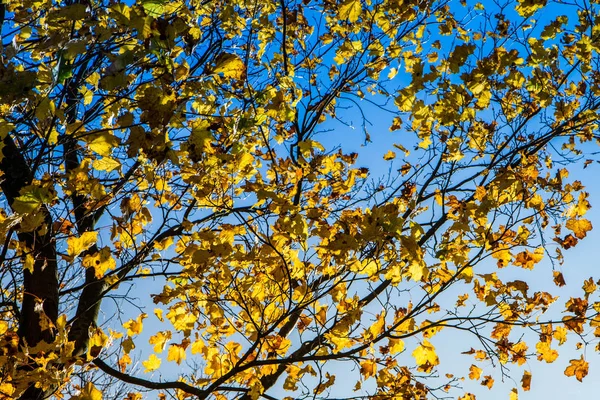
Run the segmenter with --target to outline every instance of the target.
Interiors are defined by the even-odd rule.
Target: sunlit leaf
[[[582,381],[585,376],[587,376],[589,367],[588,362],[584,360],[583,354],[580,359],[574,359],[570,360],[570,365],[565,369],[564,374],[567,376],[575,376],[578,381]]]

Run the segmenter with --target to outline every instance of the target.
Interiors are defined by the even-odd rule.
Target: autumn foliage
[[[574,172],[595,164],[600,106],[600,7],[597,1],[530,1],[482,2],[443,0],[13,0],[0,2],[1,49],[0,78],[0,398],[30,399],[58,398],[83,400],[156,398],[241,399],[364,397],[376,399],[475,398],[466,387],[471,382],[493,389],[496,380],[511,375],[517,387],[504,394],[514,400],[536,381],[530,363],[564,361],[566,376],[582,380],[590,371],[587,358],[600,338],[600,303],[596,276],[579,283],[563,271],[564,252],[577,246],[591,230],[589,194]],[[462,338],[441,353],[444,338]],[[559,297],[565,285],[579,295]],[[549,277],[543,289],[534,283]]]

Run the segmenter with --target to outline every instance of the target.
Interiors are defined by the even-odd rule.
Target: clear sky
[[[459,354],[479,344],[473,335],[447,329],[430,339],[440,357],[440,374],[449,373],[467,377],[470,365],[474,364],[483,369],[482,375],[491,375],[496,382],[491,390],[468,378],[460,383],[463,389],[476,395],[478,399],[508,399],[511,390],[517,387],[520,400],[554,399],[559,398],[582,399],[593,398],[600,390],[600,354],[594,349],[599,340],[590,335],[585,338],[590,342],[585,351],[586,360],[590,363],[589,375],[580,382],[573,377],[567,377],[563,374],[571,359],[580,357],[580,351],[573,351],[579,339],[574,335],[569,335],[568,341],[561,346],[552,345],[559,353],[559,357],[554,363],[548,364],[534,358],[520,367],[509,365],[504,378],[497,363],[495,367],[489,362],[475,363],[472,355]],[[552,265],[546,258],[531,271],[514,267],[498,270],[493,259],[477,266],[475,273],[497,271],[504,281],[519,279],[526,281],[530,287],[530,292],[549,290],[560,297],[553,306],[558,311],[571,296],[580,297],[583,281],[593,276],[596,282],[600,278],[598,253],[600,241],[600,204],[600,163],[594,162],[583,170],[581,163],[568,166],[571,180],[580,180],[586,187],[592,207],[588,212],[587,217],[595,227],[575,248],[564,250],[564,265],[555,267],[564,274],[567,285],[558,289],[553,282]],[[403,143],[408,149],[412,139],[403,131],[390,132],[388,128],[392,116],[368,104],[361,104],[372,125],[368,126],[372,142],[365,144],[363,132],[355,126],[341,127],[317,137],[326,147],[340,146],[344,151],[359,153],[357,165],[369,168],[372,177],[386,176],[390,171],[395,171],[401,164],[401,159],[391,163],[383,159],[383,155],[397,143]],[[350,389],[355,385],[355,380],[348,381],[348,392],[331,391],[331,397],[339,398],[346,396],[366,395],[372,385],[365,384],[363,392],[354,393]],[[332,369],[342,382],[347,375],[349,363],[340,362]],[[525,369],[532,373],[531,390],[526,392],[521,389],[521,378]],[[534,353],[537,334],[523,330],[524,337],[530,346],[530,353]],[[360,120],[357,112],[349,112],[343,117],[357,125]],[[408,365],[414,361],[409,353],[413,350],[408,344],[405,359]],[[289,396],[289,392],[281,390],[273,392],[282,397]],[[557,244],[549,240],[548,248],[552,253]],[[451,392],[453,398],[462,393],[461,389]],[[406,341],[416,346],[419,337]],[[546,318],[551,315],[561,318],[562,314],[549,312]],[[587,148],[592,152],[596,151],[593,144]]]

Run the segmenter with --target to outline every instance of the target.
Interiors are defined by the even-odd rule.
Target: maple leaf
[[[435,366],[439,364],[439,359],[435,350],[434,346],[427,340],[423,340],[420,345],[416,347],[412,354],[415,359],[420,371],[426,372],[430,372]]]
[[[169,347],[167,358],[168,361],[173,361],[177,363],[179,365],[182,361],[186,359],[186,353],[184,347],[178,344],[171,344]]]
[[[88,143],[90,149],[100,155],[106,157],[110,156],[111,153],[114,148],[118,147],[120,141],[114,135],[109,132],[104,131],[104,132],[93,133],[87,135],[83,137]]]
[[[389,150],[383,157],[383,159],[387,161],[392,160],[396,157],[396,153],[391,150]]]
[[[593,293],[597,290],[597,286],[592,277],[591,277],[587,280],[585,280],[582,289],[584,290],[586,299]]]
[[[143,313],[138,316],[136,320],[130,320],[124,323],[123,326],[127,331],[128,336],[132,336],[137,335],[141,333],[143,328],[143,324],[142,321],[147,317],[147,313]]]
[[[16,198],[12,206],[15,211],[19,213],[31,213],[37,210],[42,205],[42,201],[36,194],[32,192],[28,192],[23,195]]]
[[[102,157],[102,158],[93,162],[93,167],[97,170],[110,172],[117,169],[121,167],[121,163],[115,159],[110,157]]]
[[[67,253],[71,261],[73,259],[96,243],[98,234],[98,232],[85,232],[78,237],[71,237],[67,239],[67,246],[68,244]]]
[[[84,256],[82,260],[82,264],[87,268],[94,268],[94,273],[97,278],[102,278],[107,270],[116,268],[116,261],[112,256],[111,251],[109,247],[104,247],[99,251],[93,254],[88,254]]]
[[[377,369],[377,364],[375,360],[365,360],[360,363],[360,370],[361,374],[364,376],[364,379],[367,379],[373,376],[375,376]]]
[[[469,378],[472,380],[479,380],[482,372],[482,369],[474,365],[471,365],[469,369]]]
[[[586,375],[588,374],[588,370],[589,366],[587,362],[582,355],[580,359],[574,359],[570,360],[570,365],[565,369],[564,374],[567,376],[575,376],[577,380],[581,382]]]
[[[581,218],[579,219],[569,219],[566,223],[566,227],[572,231],[578,239],[582,239],[586,237],[588,232],[592,229],[592,225],[590,221],[586,219]]]
[[[142,362],[143,367],[144,365],[145,371],[143,372],[151,372],[156,370],[160,367],[161,363],[161,359],[156,356],[155,354],[151,354],[148,359],[149,360],[143,361]]]
[[[11,396],[15,391],[15,386],[8,382],[3,382],[1,383],[0,384],[0,393],[1,393],[5,396]]]
[[[348,20],[352,23],[356,22],[359,18],[362,11],[362,6],[360,0],[346,0],[339,6],[338,13],[338,17],[342,20]]]
[[[547,342],[538,342],[536,346],[536,349],[539,355],[538,354],[538,359],[541,360],[543,359],[545,362],[550,363],[554,362],[558,356],[558,352],[557,351],[550,348],[550,344]]]
[[[102,400],[102,392],[96,388],[92,382],[87,382],[83,387],[79,395],[71,398],[73,400]]]
[[[161,353],[165,347],[167,342],[171,339],[172,335],[170,331],[163,332],[161,331],[150,337],[149,344],[155,345],[153,349],[155,353]],[[192,345],[192,353],[194,353],[194,348]]]
[[[488,389],[492,389],[494,383],[494,379],[489,375],[488,376],[484,376],[484,378],[481,382],[482,387],[483,386],[486,386]]]
[[[514,265],[524,268],[532,270],[536,264],[542,260],[544,255],[544,248],[537,248],[533,253],[526,250],[522,252],[517,254],[514,261],[513,260]]]
[[[535,13],[538,10],[546,5],[547,0],[519,0],[517,5],[514,9],[518,12],[520,16],[524,17],[528,17]]]
[[[404,341],[400,339],[390,338],[389,341],[388,345],[389,351],[391,354],[397,354],[403,352],[405,347]]]
[[[221,73],[225,77],[236,79],[240,79],[245,73],[245,66],[243,62],[237,55],[229,53],[222,53],[217,59],[213,72],[218,74]]]
[[[557,271],[553,271],[554,281],[554,282],[557,286],[561,287],[566,285],[563,274],[561,272]]]
[[[518,400],[518,390],[515,388],[513,388],[510,393],[509,396],[509,400]]]
[[[567,339],[567,329],[561,326],[560,326],[555,329],[555,330],[553,334],[553,338],[559,341],[559,346],[565,343]]]
[[[328,387],[332,386],[335,382],[336,376],[331,374],[328,372],[326,372],[326,376],[327,380],[323,382],[320,382],[318,386],[313,391],[315,395],[317,395],[323,393]]]

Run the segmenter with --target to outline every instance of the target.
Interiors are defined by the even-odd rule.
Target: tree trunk
[[[48,326],[43,326],[42,318],[47,318],[50,323],[55,324],[58,316],[58,297],[59,289],[57,269],[56,248],[53,239],[51,215],[43,204],[39,211],[44,215],[45,234],[41,235],[38,231],[22,233],[18,235],[19,241],[27,246],[28,251],[34,258],[34,265],[32,270],[23,270],[23,296],[18,331],[21,346],[25,345],[32,347],[42,341],[53,343],[55,336],[54,331]],[[3,152],[4,157],[0,163],[0,169],[3,173],[3,179],[0,186],[11,208],[23,188],[31,183],[32,177],[31,170],[22,153],[9,134],[3,140],[4,145]],[[42,390],[31,385],[20,398],[25,399],[43,399],[50,396]],[[35,368],[34,364],[24,368]]]

